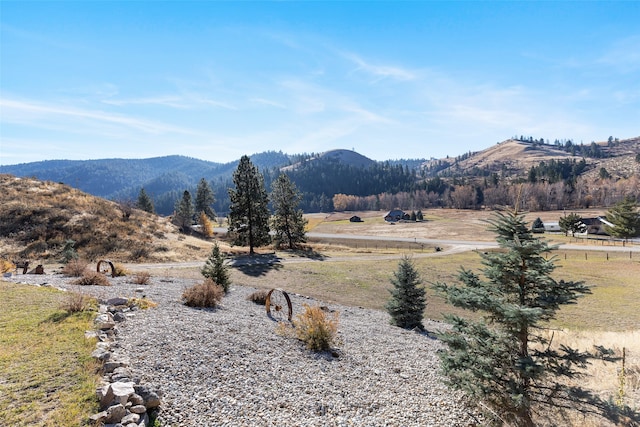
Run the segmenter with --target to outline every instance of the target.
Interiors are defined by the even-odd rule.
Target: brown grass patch
[[[88,270],[89,263],[85,260],[81,259],[73,259],[66,263],[62,269],[62,274],[66,276],[73,277],[80,277],[84,275]]]
[[[91,271],[86,271],[82,276],[74,281],[73,284],[77,285],[88,286],[109,286],[111,285],[109,281],[106,276],[100,273]]]
[[[218,306],[222,299],[225,293],[223,288],[215,283],[210,279],[206,279],[203,283],[192,286],[184,291],[182,297],[184,304],[190,307],[207,308],[214,308]]]

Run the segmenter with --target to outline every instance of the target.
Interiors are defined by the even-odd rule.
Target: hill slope
[[[618,141],[612,144],[606,142],[594,143],[588,146],[571,144],[567,145],[555,145],[510,139],[478,152],[470,153],[455,158],[437,159],[426,162],[421,166],[432,176],[438,175],[455,176],[486,176],[492,173],[499,173],[503,175],[518,177],[526,176],[531,167],[537,167],[542,162],[558,161],[579,162],[585,159],[586,165],[585,173],[588,178],[598,174],[600,168],[604,166],[613,178],[627,178],[635,174],[640,174],[640,162],[636,161],[636,156],[640,151],[640,137],[630,139]]]
[[[177,228],[166,219],[134,209],[129,214],[116,203],[87,194],[62,184],[0,174],[0,227],[0,256],[7,258],[58,259],[67,241],[74,240],[74,246],[80,257],[92,260],[107,258],[118,261],[148,260],[165,261],[204,258],[210,247],[210,243],[178,234]]]

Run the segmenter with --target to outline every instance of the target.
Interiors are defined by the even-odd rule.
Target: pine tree
[[[191,227],[193,223],[194,211],[191,194],[186,190],[185,190],[182,198],[176,202],[175,211],[173,222],[180,227],[183,232],[189,232]]]
[[[224,289],[225,293],[227,293],[231,284],[230,275],[229,276],[228,266],[224,264],[225,258],[221,252],[218,243],[215,242],[211,253],[201,271],[201,274],[206,278],[210,279]]]
[[[274,242],[277,248],[284,242],[287,244],[288,248],[293,249],[301,243],[306,242],[305,229],[307,222],[303,217],[303,212],[298,207],[302,196],[286,174],[280,174],[276,180],[272,183],[272,190],[270,198],[274,208],[274,215],[272,221],[272,228],[274,232]]]
[[[545,231],[544,224],[540,217],[537,217],[535,221],[533,223],[531,229],[533,233],[542,233]]]
[[[145,211],[149,213],[154,213],[155,211],[153,203],[151,199],[143,188],[141,188],[137,201],[137,208],[141,210]]]
[[[212,220],[216,219],[215,218],[215,213],[212,207],[215,201],[214,195],[212,190],[209,184],[205,178],[201,178],[198,184],[196,192],[195,205],[195,212],[198,217],[202,211]]]
[[[576,232],[584,232],[587,228],[582,222],[582,217],[576,213],[571,213],[560,218],[559,223],[560,228],[567,236],[569,231],[573,237]]]
[[[547,260],[543,255],[555,248],[534,237],[524,220],[524,216],[512,212],[507,214],[499,213],[490,221],[502,251],[482,253],[485,281],[474,273],[463,268],[459,276],[462,287],[440,283],[433,285],[451,305],[483,314],[483,320],[468,320],[455,315],[446,316],[454,328],[441,334],[441,338],[448,346],[448,350],[440,353],[443,369],[452,387],[466,391],[471,397],[486,402],[507,424],[526,427],[533,426],[532,409],[535,404],[589,411],[599,408],[604,416],[614,416],[611,406],[584,389],[565,386],[561,380],[578,376],[576,368],[583,368],[590,359],[601,355],[585,353],[563,346],[558,349],[551,348],[551,342],[540,333],[546,321],[553,319],[561,306],[573,303],[583,294],[590,292],[582,282],[557,281],[550,276],[555,268],[554,259]]]
[[[421,281],[418,273],[409,257],[404,256],[399,263],[398,268],[391,280],[393,287],[390,291],[391,297],[385,306],[386,310],[391,315],[390,323],[405,329],[411,329],[416,328],[423,329],[422,321],[423,317],[423,313],[426,306],[426,300],[425,289],[419,286]]]
[[[270,243],[269,224],[268,196],[264,187],[264,179],[257,169],[251,162],[248,156],[243,155],[233,175],[234,189],[228,189],[231,202],[228,219],[229,225],[228,230],[233,239],[233,243],[237,245],[249,246],[250,254],[254,254],[254,247],[259,247]]]
[[[605,227],[605,229],[610,235],[627,240],[628,238],[638,236],[640,235],[640,214],[638,211],[638,203],[635,198],[628,196],[609,209],[605,216],[608,221],[613,224],[613,227]]]

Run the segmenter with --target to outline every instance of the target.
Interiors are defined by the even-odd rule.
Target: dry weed
[[[91,286],[109,286],[111,285],[107,277],[100,273],[91,271],[86,271],[82,276],[72,283],[76,285]]]
[[[191,307],[210,308],[214,308],[218,306],[225,293],[223,288],[211,280],[207,278],[203,283],[192,286],[184,291],[182,297],[184,304]]]
[[[72,259],[63,267],[62,272],[63,275],[71,277],[80,277],[84,275],[87,271],[89,263],[85,260],[81,259]]]
[[[151,275],[150,273],[145,271],[146,272],[137,272],[133,277],[133,282],[134,284],[143,285],[148,285],[150,282]]]
[[[123,265],[119,263],[114,263],[113,277],[121,277],[128,276],[130,273]]]
[[[62,302],[60,308],[71,314],[85,311],[89,309],[93,301],[91,297],[82,293],[70,292]]]
[[[334,345],[337,335],[337,331],[339,320],[339,316],[337,312],[331,316],[327,316],[327,313],[319,306],[311,306],[304,304],[304,312],[296,316],[294,322],[294,327],[297,338],[304,342],[308,349],[315,351],[324,351],[328,350]]]
[[[261,305],[265,305],[266,303],[266,299],[268,294],[268,290],[262,289],[255,291],[249,295],[246,299],[255,303],[256,304]]]

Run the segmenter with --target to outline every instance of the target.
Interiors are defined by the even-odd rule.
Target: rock
[[[118,322],[122,322],[126,320],[127,318],[125,314],[119,311],[115,313],[114,312],[113,317],[114,321]]]
[[[130,413],[131,412],[137,414],[141,414],[146,413],[147,410],[145,406],[143,405],[136,405],[129,408]]]
[[[128,366],[127,362],[121,361],[108,361],[104,363],[103,368],[104,373],[112,373],[118,368]]]
[[[135,387],[135,392],[143,398],[145,407],[149,409],[155,408],[161,405],[161,400],[157,393],[151,390],[147,386],[141,385]]]
[[[107,300],[106,303],[107,304],[111,306],[120,306],[127,305],[128,303],[128,299],[123,297],[116,297]]]
[[[101,330],[111,329],[111,328],[115,327],[115,322],[112,315],[109,313],[102,313],[97,316],[95,320],[96,327]]]
[[[110,385],[115,400],[124,406],[127,402],[130,396],[135,393],[134,386],[134,382],[115,382]]]
[[[122,418],[120,422],[124,425],[134,423],[136,426],[140,418],[140,415],[136,413],[129,413]]]
[[[95,358],[101,361],[106,361],[110,359],[111,354],[109,351],[102,349],[98,348],[92,352],[91,357]]]
[[[105,424],[110,423],[120,423],[123,417],[127,416],[127,412],[124,406],[120,404],[116,404],[106,409],[106,417],[104,420]]]
[[[103,423],[107,416],[107,412],[106,411],[102,411],[98,413],[90,416],[89,420],[92,425],[94,424]]]
[[[96,391],[97,399],[99,400],[101,409],[107,408],[112,403],[114,399],[114,395],[111,389],[110,384],[105,385],[97,388]],[[106,418],[106,413],[105,416]]]
[[[144,400],[141,396],[136,393],[134,393],[129,397],[130,403],[131,401],[134,406],[143,405],[144,405]]]

